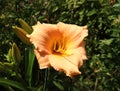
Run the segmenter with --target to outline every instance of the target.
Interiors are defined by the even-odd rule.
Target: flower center
[[[64,40],[58,40],[60,41],[55,41],[53,44],[53,50],[52,48],[53,54],[64,54],[65,50],[66,50],[65,45],[65,44]]]

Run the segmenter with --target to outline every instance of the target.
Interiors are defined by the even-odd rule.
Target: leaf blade
[[[35,56],[33,49],[34,48],[31,48],[27,51],[29,51],[28,56],[28,61],[26,73],[26,80],[27,80],[30,87],[31,87],[32,83],[31,85],[32,78],[32,75],[33,67]]]
[[[0,84],[3,85],[8,85],[19,89],[23,91],[26,91],[26,89],[24,85],[18,82],[14,81],[8,79],[0,78]]]

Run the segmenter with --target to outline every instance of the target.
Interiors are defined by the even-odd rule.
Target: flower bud
[[[28,45],[32,45],[31,44],[28,37],[26,35],[28,34],[25,30],[21,28],[16,26],[12,26],[13,30],[22,42]]]
[[[33,30],[32,29],[23,19],[19,19],[19,22],[24,30],[29,34],[31,34]]]
[[[14,61],[16,62],[20,62],[21,58],[21,54],[19,49],[15,43],[13,43],[12,48],[12,56]]]

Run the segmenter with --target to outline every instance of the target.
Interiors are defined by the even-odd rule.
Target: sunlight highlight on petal
[[[74,75],[80,74],[82,72],[79,71],[77,66],[69,61],[69,57],[67,60],[67,58],[55,55],[49,55],[49,60],[52,67],[58,71],[63,71],[67,76],[72,77]],[[70,58],[70,60],[71,60],[71,59]]]

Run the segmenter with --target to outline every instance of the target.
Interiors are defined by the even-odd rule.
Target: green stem
[[[45,75],[44,84],[43,91],[46,91],[47,80],[48,74],[48,69],[45,69]]]
[[[68,90],[68,91],[72,91],[73,83],[72,79],[70,77],[69,80],[69,85],[70,83]]]

